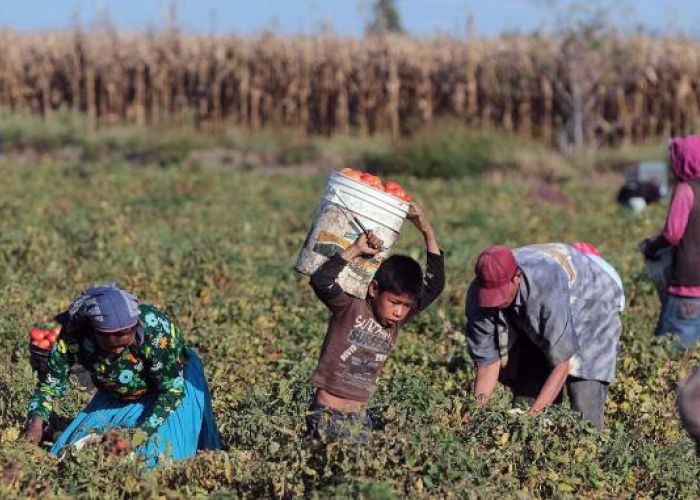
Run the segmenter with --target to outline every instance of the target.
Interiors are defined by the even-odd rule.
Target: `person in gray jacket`
[[[603,428],[605,403],[609,384],[614,378],[619,339],[622,329],[620,314],[624,307],[624,295],[620,277],[611,265],[594,253],[578,250],[572,246],[559,243],[525,246],[515,250],[502,246],[491,246],[481,253],[476,264],[476,278],[468,288],[466,302],[466,335],[469,352],[476,365],[475,395],[480,406],[485,406],[500,381],[513,391],[515,406],[525,402],[530,405],[529,414],[534,414],[562,399],[562,388],[566,385],[573,406],[599,429]]]

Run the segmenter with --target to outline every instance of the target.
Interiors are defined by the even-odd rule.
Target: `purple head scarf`
[[[693,136],[673,138],[669,144],[669,148],[671,167],[674,174],[679,181],[685,182],[689,180],[700,178],[700,136],[694,134]]]
[[[76,298],[69,307],[68,312],[70,319],[90,326],[96,331],[110,332],[122,330],[136,325],[139,320],[138,299],[133,295],[117,287],[115,283],[107,283],[89,288]]]

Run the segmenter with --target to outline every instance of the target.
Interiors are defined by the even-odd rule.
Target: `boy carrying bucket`
[[[444,289],[444,260],[431,225],[421,207],[412,202],[408,217],[423,236],[428,251],[425,277],[420,266],[414,259],[403,255],[393,255],[381,264],[369,286],[365,300],[348,295],[336,282],[336,278],[348,263],[359,256],[374,256],[382,250],[383,241],[371,232],[361,235],[350,247],[332,257],[311,276],[310,283],[315,293],[331,312],[331,316],[317,367],[310,381],[317,389],[307,420],[308,432],[313,437],[348,437],[353,424],[361,424],[366,431],[373,425],[365,410],[365,405],[374,391],[382,368],[395,344],[401,327],[435,300]]]

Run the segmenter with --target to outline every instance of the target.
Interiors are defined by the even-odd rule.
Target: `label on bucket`
[[[347,233],[342,237],[327,231],[321,230],[313,247],[313,251],[328,258],[350,247],[358,235],[354,233]],[[378,268],[382,259],[377,256],[370,259],[355,260],[347,265],[357,274],[365,277],[371,279]]]
[[[326,257],[330,257],[346,249],[352,244],[352,240],[356,235],[347,233],[342,237],[324,230],[321,230],[318,234],[317,239],[313,247],[313,251]]]

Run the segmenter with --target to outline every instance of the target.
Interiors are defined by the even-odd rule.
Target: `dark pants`
[[[310,437],[328,439],[349,439],[361,443],[365,442],[372,427],[372,422],[370,417],[365,410],[360,413],[347,413],[341,412],[320,404],[313,402],[309,408],[309,413],[306,418],[307,429],[307,433]]]
[[[500,382],[511,389],[514,397],[513,402],[515,407],[524,401],[529,407],[533,404],[553,368],[544,355],[525,335],[520,335],[506,367],[502,369],[499,378]],[[568,376],[565,384],[572,406],[599,429],[603,429],[605,404],[608,392],[608,383],[600,381],[583,379],[572,376]],[[560,404],[563,399],[563,389],[553,403]]]

